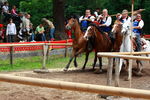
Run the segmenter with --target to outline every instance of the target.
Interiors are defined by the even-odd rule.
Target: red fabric
[[[14,47],[14,49],[15,53],[17,51],[31,51],[42,50],[43,48],[43,46],[18,46]],[[51,43],[72,43],[73,40],[71,39],[67,39],[69,40],[54,41],[49,42]],[[12,44],[27,44],[36,43],[34,44],[43,43],[50,43],[47,41],[43,42],[29,42],[15,43]],[[9,52],[10,51],[10,47],[0,47],[0,52]],[[60,46],[62,45],[58,46],[50,46],[51,49],[55,49],[66,48],[66,46]],[[5,44],[11,44],[9,43],[0,43],[0,45]]]
[[[66,32],[69,38],[70,38],[70,40],[72,35],[71,30],[67,30]]]
[[[144,35],[144,38],[149,38],[150,40],[150,35]]]
[[[3,26],[3,24],[0,24],[0,28],[4,27]]]

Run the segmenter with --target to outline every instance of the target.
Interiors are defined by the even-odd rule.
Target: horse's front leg
[[[86,56],[84,66],[83,64],[82,70],[84,70],[88,60],[89,54],[89,52],[86,52]]]
[[[77,67],[78,65],[76,60],[77,56],[75,56],[74,61],[74,66]]]
[[[142,72],[141,72],[143,68],[143,65],[141,61],[137,60],[136,60],[138,71],[138,75],[141,75]]]
[[[67,71],[72,61],[75,56],[75,50],[73,50],[72,55],[68,63],[64,69],[64,71]]]
[[[95,52],[94,64],[93,65],[93,69],[94,71],[95,67],[97,60],[97,52]]]
[[[103,72],[102,67],[102,57],[98,57],[99,61],[99,65],[100,69],[99,72],[102,73]]]

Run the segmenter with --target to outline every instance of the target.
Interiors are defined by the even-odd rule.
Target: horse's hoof
[[[66,68],[64,68],[63,71],[66,72],[69,70]]]
[[[75,65],[75,68],[79,67],[77,66],[79,65]]]
[[[82,70],[83,71],[86,69],[83,67]]]
[[[124,81],[129,81],[129,78],[125,78]]]
[[[139,72],[135,75],[141,77],[143,76],[143,73]]]
[[[95,70],[94,73],[97,74],[102,74],[103,72],[104,71],[97,69],[99,70]]]

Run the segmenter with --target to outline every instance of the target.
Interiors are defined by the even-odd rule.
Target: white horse
[[[132,25],[131,22],[127,22],[123,24],[122,27],[121,33],[123,34],[123,38],[122,43],[120,48],[120,52],[132,52],[133,51],[134,52],[132,44],[133,44],[131,38],[131,32],[132,34],[131,25]],[[149,41],[144,39],[145,38],[141,38],[141,42],[145,45],[142,46],[142,50],[140,51],[146,52],[150,51],[150,42]],[[137,68],[139,68],[138,74],[139,73],[140,74],[143,68],[142,63],[141,61],[137,61]],[[119,73],[121,71],[124,59],[120,59],[119,66]],[[150,57],[150,55],[145,55],[149,57]],[[134,34],[133,35],[134,37]]]
[[[120,48],[120,52],[132,52],[133,51],[132,46],[132,42],[130,36],[131,38],[131,23],[126,22],[126,23],[123,24],[122,27],[121,33],[123,34],[123,38],[122,43]],[[119,68],[119,73],[121,71],[124,59],[120,59]]]

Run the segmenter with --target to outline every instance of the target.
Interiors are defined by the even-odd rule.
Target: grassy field
[[[18,71],[31,70],[39,68],[43,67],[42,66],[42,57],[37,56],[35,57],[19,58],[15,58],[14,61],[14,63],[12,67],[9,63],[9,59],[5,60],[0,60],[0,72]],[[46,67],[50,69],[55,68],[64,68],[68,62],[69,61],[69,57],[64,58],[64,57],[49,56],[48,61],[47,59]],[[81,68],[84,63],[85,57],[84,53],[82,56],[77,58],[78,66]],[[89,57],[89,63],[88,61],[87,66],[92,65],[94,57],[94,53],[91,53]],[[74,67],[73,62],[72,62],[70,67]]]

